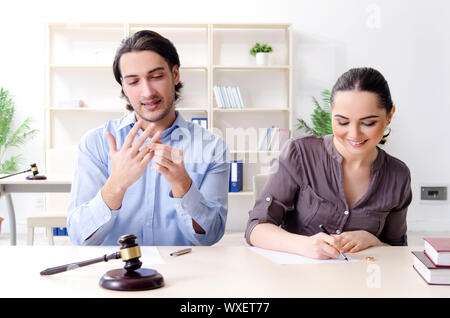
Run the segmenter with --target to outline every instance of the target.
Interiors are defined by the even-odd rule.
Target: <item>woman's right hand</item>
[[[338,258],[340,255],[339,248],[340,250],[340,241],[337,237],[320,232],[312,236],[307,237],[302,249],[301,254],[308,257],[318,259],[323,259]]]

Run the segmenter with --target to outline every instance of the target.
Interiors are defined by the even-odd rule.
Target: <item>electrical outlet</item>
[[[422,186],[421,189],[421,200],[445,201],[447,200],[447,187],[445,186],[438,187],[428,186]]]

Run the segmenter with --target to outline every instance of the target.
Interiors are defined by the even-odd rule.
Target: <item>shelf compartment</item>
[[[180,98],[178,102],[177,101],[177,106],[185,108],[194,108],[200,105],[208,105],[208,74],[207,69],[203,68],[182,68],[180,74],[180,79],[183,84],[183,88],[181,90]]]
[[[112,64],[114,59],[115,53],[117,48],[124,36],[124,29],[122,24],[111,24],[106,26],[102,26],[93,24],[49,24],[49,35],[51,43],[50,50],[49,63],[66,65],[77,64]]]
[[[213,68],[215,70],[241,71],[250,70],[289,70],[292,68],[288,65],[272,65],[262,66],[242,65],[214,65]]]
[[[51,68],[49,75],[50,92],[48,104],[55,108],[71,106],[77,106],[77,101],[82,100],[86,107],[111,108],[120,108],[125,104],[125,100],[120,97],[121,86],[116,82],[110,69],[96,69],[95,71],[85,68]]]
[[[275,106],[288,109],[289,101],[289,73],[283,70],[269,69],[236,70],[230,71],[220,69],[216,69],[213,73],[214,78],[213,82],[213,86],[238,86],[243,100],[244,108],[250,108],[248,105],[258,109],[266,108],[271,109]],[[214,109],[218,106],[214,94]]]
[[[120,118],[121,114],[116,113],[102,112],[97,113],[96,116],[86,116],[86,113],[81,111],[67,111],[59,112],[50,112],[49,117],[50,132],[47,148],[55,148],[73,146],[78,145],[81,139],[86,132],[90,130],[101,126],[109,120]]]
[[[116,113],[125,114],[126,112],[125,105],[122,109],[116,108],[108,108],[88,107],[51,107],[47,108],[49,111],[54,112],[68,112],[72,111],[79,112],[99,112]]]
[[[267,154],[273,154],[275,155],[280,153],[280,150],[229,150],[230,154],[260,154],[258,153]]]
[[[241,65],[245,66],[252,65],[256,65],[255,57],[250,55],[249,51],[256,42],[269,44],[273,49],[269,57],[269,63],[272,65],[289,65],[289,28],[285,26],[272,26],[263,27],[260,25],[249,26],[243,25],[241,29],[238,25],[234,26],[220,25],[216,25],[213,29],[213,53],[214,51],[213,62],[214,65]]]
[[[251,190],[244,190],[246,191],[234,192],[229,192],[228,195],[231,196],[253,196],[253,191]]]
[[[282,129],[289,128],[289,117],[287,112],[274,112],[269,114],[272,116],[267,116],[267,112],[241,112],[238,117],[235,112],[222,112],[218,113],[214,113],[214,125],[216,132],[220,134],[226,141],[230,149],[242,151],[243,150],[258,150],[261,142],[261,138],[265,135],[267,127],[277,127]]]
[[[254,107],[234,108],[216,108],[216,107],[212,109],[215,112],[222,112],[226,113],[235,112],[288,112],[290,108],[285,107],[273,108],[260,108]]]
[[[130,24],[130,34],[133,34],[141,30],[149,30],[154,31],[169,39],[175,45],[180,61],[180,65],[205,65],[205,61],[208,61],[208,24],[186,25],[179,29],[176,25],[162,24]]]

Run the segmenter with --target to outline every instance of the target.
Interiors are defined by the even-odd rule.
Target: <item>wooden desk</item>
[[[13,202],[11,197],[11,193],[48,193],[52,192],[55,193],[59,192],[66,193],[70,192],[71,188],[71,178],[68,176],[47,176],[47,180],[27,180],[25,174],[3,179],[0,179],[0,199],[3,195],[6,199],[10,229],[10,245],[16,245],[16,231],[15,212]]]
[[[230,246],[194,247],[192,252],[178,257],[170,257],[169,253],[181,247],[157,247],[166,264],[143,264],[143,267],[156,269],[165,278],[165,286],[159,289],[137,292],[123,292],[107,290],[99,286],[99,280],[106,271],[124,266],[121,260],[99,263],[62,273],[49,276],[40,276],[40,271],[46,268],[81,260],[77,256],[81,249],[88,248],[98,249],[98,256],[105,254],[103,247],[55,246],[2,246],[0,250],[3,260],[9,260],[0,262],[0,273],[9,273],[2,275],[0,287],[0,297],[89,297],[112,298],[119,297],[221,298],[277,298],[342,297],[371,298],[450,297],[450,286],[432,286],[425,283],[412,267],[413,261],[411,250],[420,250],[424,247],[377,247],[358,253],[349,255],[361,262],[306,265],[278,265],[250,250],[245,246]],[[375,256],[375,263],[369,263],[365,261],[365,256]]]

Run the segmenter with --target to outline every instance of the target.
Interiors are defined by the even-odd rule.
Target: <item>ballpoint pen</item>
[[[170,252],[170,256],[178,256],[188,253],[189,253],[193,250],[190,248],[186,248],[184,249],[178,250],[171,253]]]
[[[331,235],[325,227],[321,224],[319,226],[320,228],[325,234],[330,235]],[[346,260],[348,261],[348,259],[344,253],[340,251],[340,255]]]

